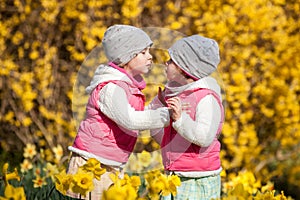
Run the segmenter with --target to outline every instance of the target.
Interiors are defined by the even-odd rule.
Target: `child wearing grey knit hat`
[[[118,65],[123,64],[123,65],[127,63],[139,53],[147,47],[151,46],[153,43],[148,35],[142,30],[138,28],[132,26],[126,25],[115,25],[110,27],[109,27],[105,33],[102,43],[104,48],[105,53],[108,59],[112,62]]]
[[[172,111],[172,123],[166,128],[158,130],[151,130],[151,134],[161,145],[162,154],[164,167],[167,173],[179,175],[182,184],[177,188],[177,194],[174,198],[170,195],[161,199],[187,199],[194,200],[203,199],[220,198],[221,184],[220,173],[222,169],[220,162],[220,144],[218,137],[221,131],[224,118],[224,109],[222,105],[221,89],[216,80],[209,75],[217,69],[220,60],[218,43],[212,39],[197,35],[193,35],[181,39],[175,42],[168,50],[171,59],[166,64],[166,73],[168,81],[163,92],[159,93],[150,104],[150,107],[154,109],[161,106],[167,105]]]
[[[220,62],[219,49],[218,45],[216,41],[212,39],[197,35],[192,35],[194,36],[187,37],[177,41],[168,51],[171,58],[174,63],[179,67],[188,75],[195,80],[200,79],[209,75],[216,70],[219,63]]]
[[[123,174],[123,169],[129,157],[133,150],[140,130],[155,128],[163,128],[169,124],[169,110],[165,107],[154,110],[144,110],[145,97],[142,91],[146,85],[141,75],[147,73],[152,63],[152,56],[149,50],[152,42],[148,35],[140,29],[129,25],[115,25],[108,28],[102,41],[105,53],[109,60],[108,64],[101,64],[96,70],[93,78],[86,90],[90,95],[86,108],[86,118],[81,122],[73,145],[68,148],[72,153],[68,169],[68,174],[75,174],[80,167],[87,163],[90,158],[96,159],[101,163],[101,167],[106,169],[106,173],[102,175],[100,180],[93,179],[94,189],[91,193],[86,195],[85,199],[101,199],[103,192],[109,188],[113,183],[109,175],[118,171],[121,177]],[[68,191],[67,195],[76,198],[80,198],[80,194],[77,194],[72,191]]]

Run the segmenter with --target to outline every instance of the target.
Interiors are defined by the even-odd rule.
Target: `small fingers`
[[[173,97],[167,100],[168,106],[170,104],[171,105],[175,105],[179,106],[180,105],[181,107],[181,102],[180,98],[176,97]]]

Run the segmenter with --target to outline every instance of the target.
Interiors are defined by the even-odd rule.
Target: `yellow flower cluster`
[[[142,10],[142,8],[140,4],[140,0],[125,0],[121,9],[122,16],[125,18],[127,18],[127,20],[124,19],[125,23],[130,23],[130,20],[134,20],[135,18],[139,17]]]
[[[119,173],[115,173],[117,174],[110,174],[110,178],[112,179],[113,183],[113,185],[106,191],[104,191],[102,200],[127,200],[133,200],[137,199],[139,186],[141,185],[141,181],[139,176],[130,176],[126,173],[123,178],[119,178]]]
[[[101,175],[106,172],[106,169],[101,168],[100,162],[95,159],[89,159],[86,164],[79,168],[78,172],[75,175],[67,174],[64,168],[60,173],[55,175],[56,182],[55,180],[56,189],[60,192],[65,195],[69,189],[75,193],[76,193],[80,194],[85,197],[90,192],[94,189],[93,179],[96,178],[94,179],[100,180]]]
[[[143,177],[134,175],[130,176],[126,173],[123,178],[119,178],[119,174],[111,174],[111,178],[114,184],[106,191],[104,192],[103,199],[106,200],[133,199],[131,200],[139,199],[139,200],[143,199],[147,199],[149,198],[154,200],[160,198],[160,196],[166,196],[172,193],[175,197],[177,193],[177,189],[176,187],[180,185],[180,180],[178,176],[174,175],[169,176],[162,174],[160,170],[156,170],[145,173]],[[139,190],[141,186],[141,178],[145,180],[146,187],[144,191],[139,195]]]
[[[224,183],[223,190],[223,192],[228,193],[229,190],[233,188],[237,187],[237,185],[242,184],[244,188],[244,190],[248,192],[250,194],[255,194],[262,186],[261,181],[256,179],[253,173],[248,171],[242,171],[237,174],[237,176],[235,176],[232,174],[228,175],[231,176],[231,177],[229,182]],[[272,189],[271,187],[270,189]]]
[[[226,117],[221,137],[222,149],[221,153],[222,165],[228,175],[225,181],[230,181],[236,176],[235,171],[245,170],[253,172],[258,180],[265,182],[275,177],[284,178],[290,185],[299,186],[299,167],[300,111],[299,107],[300,91],[300,65],[299,48],[300,6],[298,1],[273,0],[221,1],[190,0],[182,1],[169,1],[164,4],[159,0],[140,1],[82,0],[42,0],[38,3],[31,0],[15,0],[1,2],[0,41],[0,80],[1,112],[0,119],[7,142],[1,142],[1,148],[12,152],[12,146],[7,144],[35,143],[46,150],[43,153],[47,161],[56,163],[52,148],[61,144],[62,149],[56,149],[61,153],[73,140],[76,134],[76,125],[84,116],[86,97],[83,90],[89,82],[95,68],[99,64],[107,61],[103,52],[86,59],[89,54],[100,42],[107,27],[113,24],[122,23],[145,27],[160,27],[179,31],[175,38],[169,30],[161,35],[163,49],[158,49],[156,38],[153,38],[154,42],[152,53],[157,64],[145,78],[149,84],[144,91],[148,103],[157,92],[157,88],[166,82],[162,64],[168,57],[165,50],[177,39],[184,35],[199,34],[213,38],[219,43],[221,60],[218,71],[222,84]],[[138,139],[137,152],[142,152],[143,147],[147,147],[149,152],[159,149],[158,145],[149,139]],[[24,169],[31,169],[30,158],[22,164]],[[132,164],[130,168],[143,171],[146,166],[136,166]],[[76,79],[78,73],[84,74],[80,80]],[[131,160],[141,160],[136,154]],[[151,160],[144,151],[146,161]]]
[[[36,159],[38,160],[31,163],[31,168],[24,169],[21,164],[21,170],[24,181],[28,180],[33,183],[32,188],[27,185],[23,187],[15,187],[8,182],[14,180],[20,181],[20,177],[16,168],[12,173],[8,173],[8,163],[4,164],[2,172],[2,179],[5,185],[4,197],[0,197],[1,200],[13,198],[14,199],[26,199],[24,188],[31,190],[35,187],[45,191],[45,186],[52,182],[61,194],[65,194],[69,190],[87,197],[90,191],[94,189],[93,179],[101,180],[101,176],[106,170],[102,168],[100,162],[95,159],[89,159],[86,164],[79,168],[78,172],[72,175],[66,173],[65,167],[45,161],[42,153],[37,153],[34,145],[30,144],[24,150],[24,156],[28,163]],[[176,196],[177,192],[177,188],[182,183],[177,175],[164,175],[161,170],[150,170],[147,171],[132,174],[132,171],[121,176],[118,172],[109,174],[113,184],[109,189],[104,192],[102,199],[107,200],[132,199],[132,200],[153,199],[158,199],[162,196],[166,196],[170,194]],[[286,197],[283,193],[279,194],[274,190],[274,185],[271,181],[264,185],[257,179],[252,172],[245,171],[239,173],[235,176],[232,174],[228,175],[231,181],[227,182],[225,181],[222,185],[223,194],[221,198],[225,200],[230,199],[249,199],[253,200],[274,199],[292,199]],[[28,177],[30,169],[33,169],[32,177]],[[45,193],[51,194],[54,188]],[[222,173],[222,177],[226,179],[226,174]],[[146,152],[143,152],[142,155],[148,157]],[[42,170],[39,166],[45,166]]]
[[[8,182],[11,180],[15,180],[20,181],[20,177],[16,168],[15,167],[14,172],[9,173],[8,170],[9,164],[7,163],[6,162],[3,166],[2,170],[3,178],[5,184],[4,197],[0,197],[0,200],[14,199],[25,200],[26,200],[25,192],[23,187],[14,187]]]
[[[109,175],[114,184],[106,190],[103,194],[103,199],[105,200],[130,199],[134,200],[138,198],[143,200],[147,196],[153,199],[159,199],[160,195],[166,196],[172,193],[175,197],[177,191],[176,187],[180,185],[180,181],[179,177],[174,175],[168,176],[163,174],[159,170],[151,171],[145,174],[144,177],[146,181],[146,190],[140,197],[139,191],[141,184],[141,178],[140,176],[124,174],[124,175],[121,179],[119,172],[113,173]],[[93,180],[95,177],[98,180],[100,180],[102,174],[106,172],[106,170],[100,167],[100,162],[92,158],[87,160],[86,164],[79,168],[78,172],[74,175],[68,174],[63,170],[58,174],[55,175],[55,179],[56,189],[60,192],[65,195],[68,190],[81,194],[83,196],[87,196],[88,192],[92,191],[94,189]]]
[[[160,195],[165,196],[167,196],[171,194],[176,197],[177,191],[176,187],[179,186],[180,186],[181,182],[179,177],[176,175],[167,175],[161,174],[161,172],[157,170],[155,171],[151,171],[146,174],[145,175],[145,179],[147,184],[147,188],[149,192],[149,197],[150,195],[151,199],[158,200],[160,196]]]
[[[257,196],[253,196],[253,194],[248,192],[244,187],[242,183],[238,183],[235,188],[229,191],[227,196],[221,198],[223,199],[222,200],[242,199],[245,200],[264,200],[268,199],[277,200],[293,200],[289,197],[286,197],[282,191],[281,194],[275,194],[275,191],[269,191],[263,192],[263,193],[259,191],[256,195]]]

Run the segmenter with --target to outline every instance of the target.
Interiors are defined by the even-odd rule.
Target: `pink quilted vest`
[[[190,117],[195,121],[195,116],[196,108],[201,99],[208,95],[213,95],[217,100],[220,106],[222,115],[219,123],[219,127],[216,133],[211,133],[216,135],[212,143],[209,147],[201,147],[195,144],[191,143],[185,139],[179,134],[176,131],[171,125],[165,128],[164,135],[161,146],[162,150],[163,163],[166,170],[175,171],[209,171],[216,170],[220,168],[220,159],[219,155],[220,151],[220,143],[218,140],[218,136],[221,131],[222,126],[224,121],[224,110],[221,101],[219,97],[214,91],[207,89],[201,88],[197,89],[185,91],[179,95],[180,98],[183,103],[189,103],[191,106],[190,113]]]
[[[89,98],[86,110],[86,119],[81,122],[77,135],[74,142],[73,147],[77,148],[84,151],[91,153],[97,156],[122,163],[127,162],[129,157],[132,152],[137,139],[138,131],[128,130],[119,126],[113,121],[104,115],[100,110],[98,106],[97,102],[99,98],[99,92],[106,84],[110,82],[118,85],[124,89],[126,93],[129,102],[132,107],[139,111],[144,110],[145,97],[141,91],[135,86],[123,81],[111,81],[100,84],[94,89]]]

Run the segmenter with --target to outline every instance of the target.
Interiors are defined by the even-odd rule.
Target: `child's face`
[[[183,74],[183,73],[179,67],[170,59],[170,60],[166,62],[166,67],[165,71],[166,71],[167,80],[171,82],[176,82],[180,84],[182,84],[184,83],[186,79],[184,75]]]
[[[150,53],[150,48],[148,47],[141,52],[135,57],[127,63],[124,67],[124,68],[127,72],[133,76],[139,75],[140,74],[144,74],[148,72],[152,64],[152,56]]]

